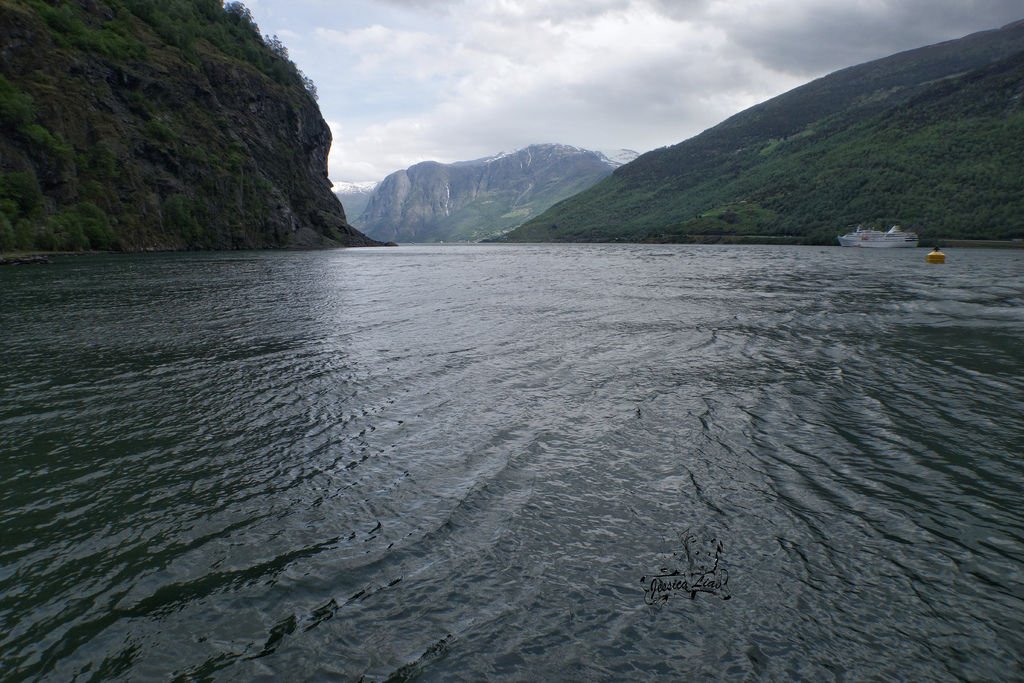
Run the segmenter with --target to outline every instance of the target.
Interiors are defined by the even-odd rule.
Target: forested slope
[[[124,249],[240,248],[374,243],[347,224],[342,207],[331,192],[326,163],[332,136],[317,107],[313,85],[296,69],[279,39],[261,35],[249,11],[240,3],[215,0],[99,0],[53,3],[40,0],[0,0],[0,217],[0,249]]]
[[[918,229],[926,238],[1024,238],[1024,21],[999,29],[912,51],[837,72],[747,110],[681,144],[651,152],[622,167],[608,179],[552,208],[508,235],[511,240],[599,240],[710,241],[750,237],[833,244],[838,231],[854,223],[901,224]]]

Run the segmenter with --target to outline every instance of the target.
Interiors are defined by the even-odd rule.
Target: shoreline
[[[170,250],[113,251],[43,251],[37,250],[0,252],[0,266],[11,265],[49,264],[52,257],[66,256],[121,255],[186,252],[193,253],[198,251],[216,253],[230,253],[238,250],[227,249],[195,250]],[[840,246],[835,244],[818,244],[774,238],[765,239],[754,236],[734,236],[742,239],[695,241],[689,242],[641,240],[635,241],[611,240],[606,243],[663,244],[713,244],[743,246],[778,244],[800,246]],[[925,244],[919,244],[916,248],[929,248],[937,243],[940,248],[981,248],[1004,249],[1024,249],[1024,240],[985,240],[952,238],[930,240]],[[295,248],[266,248],[255,251],[286,251],[305,250]],[[518,242],[520,244],[565,244],[564,240],[549,242]],[[590,241],[582,240],[569,243],[596,243]],[[325,250],[321,247],[308,249],[312,251]],[[492,243],[488,239],[480,242],[480,244]],[[502,242],[506,244],[516,244],[516,242]],[[347,247],[326,247],[330,249]]]
[[[963,239],[938,239],[934,241],[939,244],[940,248],[992,248],[1005,249],[1024,248],[1024,240],[985,240]]]
[[[399,246],[395,243],[380,243],[371,245],[338,245],[303,247],[272,247],[237,249],[146,249],[126,251],[120,250],[47,251],[39,250],[24,250],[0,252],[0,265],[14,265],[31,262],[40,263],[47,262],[51,257],[65,256],[78,257],[104,255],[170,254],[179,253],[232,253],[242,251],[324,251],[340,249]]]

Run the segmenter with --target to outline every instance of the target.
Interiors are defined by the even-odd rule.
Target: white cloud
[[[383,0],[347,0],[342,4],[319,0],[259,0],[250,4],[264,32],[281,35],[298,65],[318,84],[321,108],[335,133],[329,173],[334,180],[378,180],[388,173],[426,159],[450,161],[480,157],[538,142],[559,142],[600,149],[627,147],[641,151],[679,142],[745,108],[837,68],[1009,22],[1024,14],[1017,0],[815,0]]]

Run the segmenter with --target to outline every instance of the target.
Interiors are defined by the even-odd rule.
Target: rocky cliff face
[[[500,235],[561,200],[589,187],[610,174],[618,164],[600,153],[563,145],[532,145],[516,152],[485,159],[451,164],[424,162],[389,175],[375,190],[362,215],[353,221],[369,235],[381,240],[428,242],[433,241],[477,240]]]
[[[0,0],[0,141],[0,248],[94,248],[145,249],[298,247],[376,244],[349,224],[326,175],[331,135],[304,80],[281,47],[261,37],[247,10],[236,2],[224,7],[218,0],[169,0],[160,4],[129,0],[83,0],[53,4],[37,0]]]

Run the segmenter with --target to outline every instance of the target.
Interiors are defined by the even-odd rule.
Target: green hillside
[[[782,241],[834,244],[836,235],[850,224],[899,224],[916,229],[926,238],[1010,239],[1024,237],[1024,21],[1009,26],[842,70],[747,110],[683,143],[645,154],[590,189],[563,202],[509,234],[509,240]]]
[[[277,37],[262,36],[248,9],[240,3],[215,0],[111,0],[55,3],[42,0],[0,0],[0,217],[0,250],[167,249],[241,248],[371,243],[347,224],[342,207],[331,193],[325,164],[332,137],[316,105],[314,85],[297,70]]]

